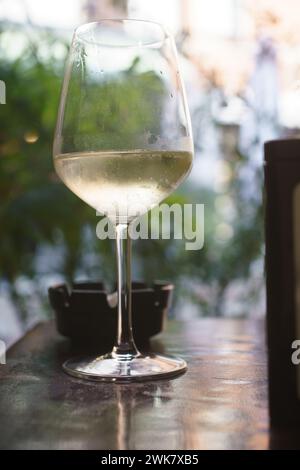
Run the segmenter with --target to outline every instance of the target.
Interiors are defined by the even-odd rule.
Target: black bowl
[[[107,351],[111,349],[115,341],[117,328],[117,320],[116,293],[108,294],[102,282],[75,282],[70,290],[65,284],[50,287],[48,291],[50,303],[55,313],[56,323],[58,332],[71,340],[73,345],[88,348],[100,348]],[[174,286],[168,282],[156,281],[150,286],[142,282],[133,282],[132,287],[132,316],[134,337],[138,346],[146,344],[151,337],[161,332],[170,306]]]

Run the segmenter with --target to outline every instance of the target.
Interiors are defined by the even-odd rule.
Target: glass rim
[[[171,38],[170,34],[163,24],[155,21],[143,19],[133,18],[103,18],[95,21],[84,23],[75,28],[74,33],[74,37],[83,42],[92,45],[98,45],[104,47],[114,47],[118,48],[122,47],[126,48],[139,47],[157,47],[162,45],[166,40]],[[131,44],[111,44],[100,41],[93,41],[88,39],[84,37],[84,33],[88,32],[90,30],[94,27],[104,25],[107,23],[134,23],[138,23],[155,26],[159,28],[162,35],[162,38],[159,40],[147,41],[138,41]]]

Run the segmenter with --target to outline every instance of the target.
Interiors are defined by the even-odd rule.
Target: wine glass
[[[116,242],[118,282],[118,329],[115,345],[111,353],[98,357],[69,359],[62,365],[66,372],[77,377],[103,381],[134,381],[174,376],[186,369],[185,361],[170,356],[140,353],[133,340],[131,314],[131,270],[130,265],[131,249],[129,227],[132,221],[158,204],[176,189],[190,171],[193,158],[193,145],[190,121],[182,80],[179,70],[175,45],[171,36],[160,24],[142,20],[112,20],[107,19],[80,26],[75,30],[66,66],[62,89],[53,149],[55,169],[65,185],[91,207],[108,217],[114,226]]]

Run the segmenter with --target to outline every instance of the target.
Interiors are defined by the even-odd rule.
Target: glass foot
[[[164,355],[153,354],[145,355],[141,354],[129,360],[121,360],[117,359],[110,354],[92,358],[73,358],[68,360],[63,364],[63,368],[66,373],[78,378],[96,381],[121,382],[128,382],[152,380],[161,379],[167,377],[173,377],[185,371],[187,367],[186,362],[180,358]]]

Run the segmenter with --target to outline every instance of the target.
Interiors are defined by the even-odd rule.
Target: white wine
[[[167,151],[135,150],[133,151],[109,151],[103,152],[69,153],[55,156],[54,160],[56,171],[67,187],[89,205],[115,222],[127,222],[146,212],[158,204],[176,189],[188,173],[192,164],[192,153],[187,151]]]

